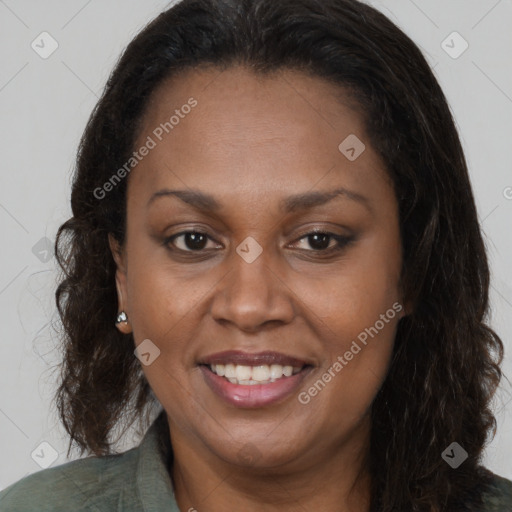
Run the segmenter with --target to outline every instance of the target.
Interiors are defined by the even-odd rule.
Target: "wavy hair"
[[[372,476],[371,508],[380,512],[457,512],[480,502],[489,482],[489,472],[480,465],[484,447],[497,425],[490,404],[502,376],[503,343],[486,322],[488,313],[489,267],[463,151],[446,98],[418,47],[382,13],[357,0],[184,0],[161,13],[134,38],[118,61],[88,122],[79,147],[71,194],[72,217],[60,226],[54,247],[61,272],[55,300],[63,327],[63,362],[56,403],[71,444],[97,456],[111,454],[113,428],[142,418],[155,398],[134,354],[134,336],[121,334],[114,325],[117,309],[114,261],[107,242],[109,232],[123,245],[126,225],[126,178],[101,200],[94,193],[130,158],[149,97],[162,82],[186,69],[214,66],[220,70],[242,64],[260,75],[290,68],[331,82],[355,96],[371,143],[383,159],[398,200],[403,257],[402,280],[406,300],[414,304],[413,311],[399,322],[389,374],[371,405],[371,443],[367,464]],[[469,458],[455,471],[440,456],[454,440],[468,452]]]

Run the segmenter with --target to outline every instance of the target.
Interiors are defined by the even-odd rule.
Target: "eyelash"
[[[303,234],[301,237],[296,240],[297,242],[314,235],[327,235],[330,239],[334,239],[337,244],[333,247],[325,249],[316,249],[304,250],[307,252],[317,253],[322,256],[327,256],[340,252],[353,242],[355,237],[339,235],[327,231],[315,230]],[[203,249],[197,250],[189,250],[179,249],[175,247],[170,247],[176,238],[188,234],[196,234],[205,236],[210,240],[214,240],[205,232],[197,230],[187,230],[175,234],[165,239],[163,245],[172,251],[177,251],[183,253],[192,253],[201,254],[208,250]]]

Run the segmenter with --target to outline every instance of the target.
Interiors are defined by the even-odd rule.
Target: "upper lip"
[[[278,364],[284,366],[302,367],[311,363],[296,357],[272,351],[264,351],[256,353],[249,353],[237,350],[230,350],[212,354],[200,359],[199,364],[205,364],[209,365],[218,364],[229,364],[253,366]]]

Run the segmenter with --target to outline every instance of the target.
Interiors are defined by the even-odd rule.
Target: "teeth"
[[[256,366],[252,368],[252,379],[259,382],[265,381],[269,380],[270,376],[270,370],[267,364],[262,366]]]
[[[282,376],[283,368],[281,365],[275,365],[275,364],[270,366],[270,377],[274,379],[279,378]]]
[[[236,376],[235,365],[231,364],[227,364],[224,369],[225,373],[225,377],[229,379],[237,377]]]
[[[236,365],[235,370],[236,375],[236,379],[239,381],[243,381],[250,380],[251,378],[252,373],[252,369],[250,366]]]
[[[216,365],[210,365],[210,369],[219,376],[223,376],[233,384],[252,385],[263,383],[269,383],[274,381],[283,377],[289,377],[301,371],[302,367],[283,366],[278,364],[253,366],[228,364],[224,365],[218,364]]]

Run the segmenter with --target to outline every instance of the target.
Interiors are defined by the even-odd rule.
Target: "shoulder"
[[[484,496],[484,500],[485,506],[482,512],[508,512],[512,511],[512,481],[510,480],[495,474],[489,471],[490,478],[490,482],[488,490]]]
[[[35,511],[42,512],[87,511],[116,510],[119,503],[127,501],[125,494],[135,487],[137,459],[137,449],[134,448],[123,453],[101,457],[89,457],[73,461],[37,472],[27,476],[4,489],[0,494],[0,511],[5,512],[26,512]]]

